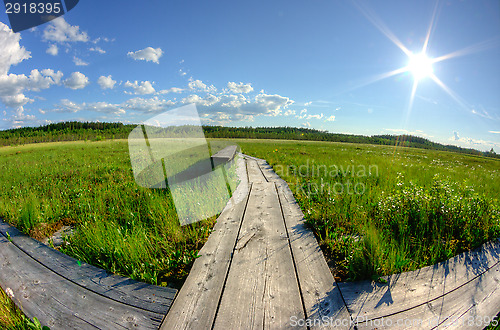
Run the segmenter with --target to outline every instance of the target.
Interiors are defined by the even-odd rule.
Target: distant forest
[[[496,158],[500,158],[500,154],[496,154],[493,149],[488,152],[482,152],[478,150],[436,143],[424,138],[408,135],[381,135],[367,136],[332,133],[306,128],[284,127],[241,127],[203,126],[206,138],[235,138],[258,139],[277,139],[322,141],[356,143],[383,145],[393,145],[455,152]],[[130,132],[138,125],[127,125],[120,123],[80,122],[72,122],[56,123],[38,127],[27,127],[0,131],[0,146],[18,145],[32,143],[85,140],[96,141],[110,139],[126,139]]]

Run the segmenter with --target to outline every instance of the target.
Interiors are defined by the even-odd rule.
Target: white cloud
[[[110,75],[108,76],[100,76],[97,81],[97,82],[101,88],[102,89],[113,89],[116,83],[116,81],[112,79],[112,76]]]
[[[260,93],[255,97],[254,102],[255,107],[258,113],[260,112],[275,116],[281,114],[282,110],[286,108],[295,102],[287,97],[284,97],[276,94],[270,95],[264,93]]]
[[[163,52],[160,47],[155,49],[151,47],[147,47],[147,48],[133,52],[132,51],[127,53],[128,56],[136,60],[140,60],[151,61],[155,63],[159,64],[159,60],[163,54]]]
[[[128,100],[120,105],[124,108],[135,111],[148,113],[151,112],[157,112],[164,111],[176,104],[174,101],[161,99],[156,96],[148,99],[138,97]]]
[[[191,90],[196,91],[211,92],[215,92],[218,90],[212,85],[208,86],[205,84],[200,80],[193,80],[195,81],[190,81],[188,84],[188,86]]]
[[[134,94],[140,94],[142,95],[147,94],[151,94],[155,92],[155,90],[150,81],[143,81],[139,83],[138,81],[134,81],[133,83],[129,81],[128,81],[123,85],[128,88],[132,88],[134,90]]]
[[[498,134],[500,134],[500,131],[489,131],[489,133]]]
[[[19,75],[14,74],[0,75],[0,99],[6,106],[14,108],[21,107],[28,103],[34,102],[23,94],[25,90],[38,91],[46,89],[55,84],[60,84],[60,81],[63,75],[60,71],[56,72],[50,69],[45,69],[41,71],[35,69],[31,71],[29,77],[23,74]]]
[[[46,41],[51,41],[60,43],[71,42],[89,42],[89,37],[86,32],[80,30],[79,26],[73,26],[66,22],[63,17],[58,17],[50,22],[43,32],[43,39]]]
[[[160,94],[176,93],[180,93],[184,91],[184,89],[175,87],[173,87],[169,89],[161,90],[157,93]]]
[[[312,125],[308,122],[306,122],[301,125],[304,127],[310,128],[311,126]]]
[[[74,64],[78,66],[86,66],[90,63],[84,61],[81,59],[75,56],[74,55],[73,60]]]
[[[203,98],[198,95],[194,94],[188,96],[183,99],[182,99],[181,103],[188,104],[194,103],[198,106],[207,107],[213,106],[219,103],[221,99],[215,95],[209,94]]]
[[[296,111],[294,110],[289,110],[291,109],[287,110],[283,113],[285,116],[295,115],[296,113]]]
[[[315,119],[319,120],[323,118],[324,116],[324,115],[322,112],[321,114],[317,115],[319,114],[315,115],[309,115],[305,116],[305,119],[309,120],[311,119]]]
[[[58,55],[58,46],[56,44],[52,44],[47,48],[46,53],[54,56]]]
[[[83,73],[79,72],[73,72],[68,79],[64,80],[63,82],[66,87],[74,90],[78,89],[82,89],[86,87],[90,83],[88,77],[86,77]]]
[[[233,93],[245,93],[245,94],[253,91],[253,88],[250,83],[248,84],[243,84],[241,81],[239,84],[235,82],[228,82],[227,85],[228,89]]]
[[[60,103],[56,108],[52,109],[52,111],[57,112],[71,112],[75,113],[83,109],[82,105],[77,104],[67,99],[62,99],[60,102]]]
[[[476,139],[468,137],[460,137],[457,131],[453,131],[453,136],[449,138],[449,141],[453,141],[456,145],[463,147],[469,148],[480,149],[478,150],[488,151],[492,148],[500,148],[500,143],[491,141],[481,140]]]
[[[19,42],[21,38],[21,33],[13,33],[11,29],[6,25],[0,22],[0,75],[6,75],[12,65],[15,65],[31,57],[30,52],[23,47],[21,47]]]
[[[101,54],[105,54],[106,52],[106,51],[99,47],[92,47],[88,49],[91,51],[97,52]]]
[[[119,104],[113,104],[105,102],[98,102],[86,103],[84,102],[79,104],[74,102],[67,99],[62,99],[58,105],[50,111],[57,112],[67,112],[74,113],[82,111],[90,111],[104,113],[110,113],[118,115],[126,113]]]
[[[335,121],[335,116],[331,115],[333,116],[328,117],[326,120],[326,121],[330,121],[331,122]]]

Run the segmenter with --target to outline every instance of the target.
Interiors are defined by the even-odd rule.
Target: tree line
[[[204,133],[207,138],[234,138],[257,139],[276,139],[320,141],[358,143],[384,145],[394,145],[434,150],[449,151],[487,157],[500,158],[500,155],[495,153],[493,149],[488,152],[482,152],[474,149],[436,143],[424,138],[410,135],[377,135],[369,136],[333,133],[307,128],[285,127],[239,127],[203,126]],[[94,141],[110,139],[127,139],[128,135],[137,125],[129,125],[121,123],[86,122],[71,121],[50,124],[38,127],[25,127],[0,131],[0,146],[18,145],[34,143],[83,140],[88,141]]]

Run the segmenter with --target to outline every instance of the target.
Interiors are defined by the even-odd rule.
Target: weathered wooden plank
[[[485,244],[479,249],[461,254],[443,262],[417,270],[384,277],[388,282],[387,284],[380,284],[368,281],[339,284],[345,300],[350,311],[354,318],[360,315],[370,318],[398,313],[439,297],[461,286],[479,276],[497,263],[500,258],[500,240]]]
[[[277,187],[284,218],[289,236],[302,295],[308,321],[316,328],[325,327],[352,328],[351,317],[344,303],[339,289],[327,264],[323,254],[312,231],[305,224],[304,216],[288,185],[272,168],[265,160],[255,159],[267,180],[275,182]]]
[[[498,264],[481,275],[464,285],[435,299],[427,301],[418,306],[402,312],[387,316],[380,315],[376,318],[371,318],[368,316],[358,315],[357,320],[358,329],[405,329],[409,328],[420,329],[430,329],[434,328],[445,329],[482,329],[486,327],[485,318],[492,319],[498,312],[500,305],[500,264]]]
[[[312,231],[306,226],[303,214],[293,196],[293,194],[286,182],[279,178],[267,176],[273,180],[277,180],[276,183],[293,254],[298,277],[307,317],[311,324],[315,324],[319,327],[335,327],[347,329],[352,328],[350,315],[344,303],[339,289],[327,264],[322,252]],[[266,177],[268,173],[264,171]]]
[[[260,328],[289,328],[292,316],[304,320],[303,308],[292,259],[286,231],[284,224],[274,183],[254,182],[238,240],[217,315],[215,320],[214,329]],[[249,171],[250,181],[253,177],[261,180],[256,173],[260,173],[260,169],[250,166]],[[258,164],[249,160],[250,164]]]
[[[151,285],[120,276],[114,275],[100,268],[84,263],[79,262],[75,259],[49,247],[23,234],[15,228],[0,220],[0,233],[6,237],[9,236],[14,244],[28,255],[45,267],[56,273],[66,279],[80,286],[99,294],[119,302],[157,313],[166,314],[178,290]]]
[[[162,315],[120,303],[88,290],[71,282],[42,266],[0,234],[0,286],[5,289],[10,288],[14,294],[14,301],[22,306],[24,312],[31,318],[36,317],[44,324],[53,329],[157,329],[161,321]]]
[[[247,163],[248,175],[249,182],[268,182],[262,173],[262,172],[256,160],[254,159],[247,159]]]
[[[195,262],[185,283],[179,292],[162,325],[161,329],[208,329],[212,327],[220,298],[229,267],[240,226],[246,206],[249,193],[245,188],[247,182],[242,181],[237,189],[230,202],[231,206],[226,208],[219,217],[212,233],[199,253],[200,257]],[[242,193],[246,193],[246,197],[235,204],[231,203]]]

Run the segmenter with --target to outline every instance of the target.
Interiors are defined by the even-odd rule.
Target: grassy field
[[[328,258],[334,262],[336,275],[343,279],[360,279],[419,268],[450,257],[500,235],[499,217],[500,175],[500,160],[446,152],[345,143],[272,140],[235,140],[246,154],[266,159],[289,184]],[[0,148],[0,216],[35,238],[47,237],[64,224],[75,226],[75,233],[61,250],[77,259],[132,278],[154,284],[179,286],[211,231],[216,217],[181,228],[168,190],[140,188],[134,181],[126,141],[52,143]]]
[[[75,226],[75,233],[61,251],[83,261],[122,275],[153,284],[179,286],[185,277],[190,266],[209,235],[216,217],[181,228],[169,191],[164,189],[153,189],[141,188],[135,183],[130,163],[126,141],[105,141],[101,142],[74,142],[39,144],[0,148],[0,216],[31,236],[37,238],[49,237],[52,233],[63,225]]]
[[[240,145],[245,153],[267,160],[277,173],[288,182],[308,221],[315,232],[326,255],[333,262],[335,275],[343,279],[356,279],[377,278],[382,275],[412,270],[444,260],[466,250],[472,249],[493,238],[500,236],[500,161],[494,159],[444,152],[419,149],[339,143],[281,141],[264,141],[257,143],[250,141],[241,141]]]

